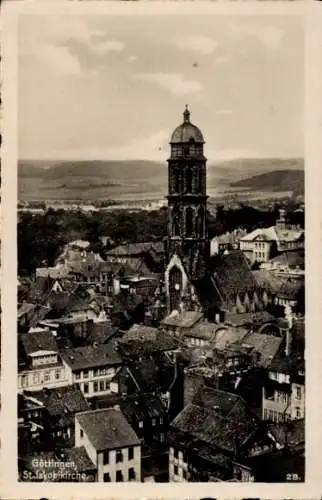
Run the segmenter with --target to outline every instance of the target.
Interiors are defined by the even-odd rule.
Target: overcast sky
[[[79,16],[34,15],[21,18],[19,26],[19,157],[26,159],[114,159],[141,158],[164,161],[167,157],[169,135],[181,121],[185,104],[189,104],[191,111],[191,121],[200,127],[206,140],[205,153],[211,160],[241,157],[292,157],[303,156],[304,31],[302,19],[297,16],[245,16],[201,15],[127,16],[123,15]]]

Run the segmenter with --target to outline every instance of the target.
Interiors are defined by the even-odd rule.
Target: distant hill
[[[304,170],[276,170],[257,175],[231,183],[231,187],[246,188],[252,190],[259,190],[272,191],[272,192],[288,190],[304,193]]]
[[[163,197],[167,191],[167,161],[159,162],[143,160],[121,160],[73,161],[19,160],[18,165],[18,175],[19,199],[25,200],[82,199],[104,199],[108,198],[117,199],[121,197],[134,198],[152,198]],[[238,159],[226,161],[208,162],[207,169],[207,185],[209,190],[225,189],[237,182],[259,174],[277,170],[296,170],[303,169],[303,160],[299,159]]]

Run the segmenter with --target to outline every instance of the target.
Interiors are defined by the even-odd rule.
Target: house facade
[[[97,469],[97,482],[114,482],[141,481],[141,442],[128,422],[118,407],[85,412],[75,416],[75,447],[84,446],[89,457]]]

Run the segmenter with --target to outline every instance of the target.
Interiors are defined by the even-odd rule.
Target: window
[[[128,460],[133,460],[134,456],[134,449],[133,447],[129,447],[128,452]]]
[[[296,417],[297,419],[301,418],[301,411],[299,407],[296,407],[295,411],[296,409]]]
[[[88,394],[89,390],[89,388],[88,383],[84,383],[84,393],[87,394]]]
[[[94,382],[93,385],[93,391],[96,392],[98,391],[98,382]]]
[[[110,474],[108,473],[104,473],[103,480],[105,482],[111,482]]]
[[[33,382],[34,384],[38,384],[39,382],[39,375],[38,373],[34,373],[33,376]]]
[[[123,475],[122,471],[118,470],[117,472],[116,470],[116,482],[123,482]]]
[[[135,480],[135,472],[134,468],[130,468],[128,472],[128,475],[129,481],[134,480]]]
[[[100,381],[99,385],[99,389],[100,391],[104,391],[105,387],[104,381]]]
[[[143,421],[139,421],[139,428],[143,428]]]
[[[155,426],[156,424],[156,419],[154,418],[152,418],[152,426]]]
[[[80,378],[80,372],[75,372],[75,376],[76,380],[79,380]]]
[[[109,464],[109,451],[107,450],[106,449],[103,453],[103,461],[104,465],[107,464]]]
[[[58,368],[55,372],[55,379],[58,380],[60,379],[60,375],[61,373],[59,369]]]
[[[85,436],[84,435],[83,429],[80,429],[80,437],[81,439]]]
[[[123,462],[123,455],[122,450],[117,450],[116,453],[116,463]]]
[[[88,370],[84,370],[83,373],[83,378],[88,378]]]
[[[49,371],[45,371],[44,374],[44,382],[46,382],[50,381],[50,373]]]
[[[163,418],[164,417],[160,416],[160,424],[163,424]]]
[[[300,399],[299,400],[301,399],[301,394],[302,396],[301,391],[301,387],[296,387],[296,399]]]
[[[178,476],[176,475],[178,475],[178,466],[176,465],[174,465],[174,475]]]
[[[93,376],[95,377],[99,376],[99,370],[98,369],[94,369],[93,372]]]

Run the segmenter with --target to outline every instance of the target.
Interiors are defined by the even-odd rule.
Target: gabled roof
[[[235,326],[240,326],[253,325],[260,326],[266,323],[275,322],[275,317],[270,314],[269,312],[265,311],[257,311],[255,312],[248,312],[236,314],[227,312],[225,315],[225,319],[224,323]]]
[[[184,311],[180,314],[178,311],[174,310],[170,315],[163,319],[161,323],[166,326],[169,326],[185,328],[190,328],[201,320],[203,316],[202,312],[196,311]]]
[[[120,365],[122,364],[122,360],[111,344],[102,344],[95,346],[90,345],[82,347],[61,349],[61,355],[66,364],[74,371],[99,367]]]
[[[76,415],[76,418],[87,435],[89,440],[94,448],[98,451],[110,450],[132,446],[140,446],[140,440],[121,411],[113,408],[90,411]]]
[[[32,396],[42,403],[51,417],[63,416],[66,413],[74,415],[74,414],[88,410],[90,407],[80,389],[77,385],[70,385],[58,388],[44,389],[40,391],[32,392]]]
[[[206,387],[202,387],[195,395],[191,403],[187,405],[171,424],[172,429],[189,437],[189,441],[196,439],[211,446],[213,448],[224,450],[236,454],[241,446],[254,431],[258,429],[258,424],[257,420],[250,412],[245,402],[240,396],[216,389]]]
[[[235,301],[237,294],[242,295],[247,292],[253,292],[259,288],[256,280],[242,251],[238,250],[232,250],[221,255],[215,255],[210,259],[209,270],[211,274],[214,287],[217,291],[221,299],[225,302]]]
[[[242,339],[236,346],[237,348],[239,344],[242,347],[248,346],[253,348],[253,352],[256,352],[260,354],[259,365],[265,368],[268,367],[278,352],[283,341],[282,337],[276,337],[272,335],[268,335],[251,332],[247,336]]]
[[[50,331],[44,331],[31,333],[21,334],[19,339],[24,349],[25,355],[30,356],[35,353],[41,351],[46,351],[58,353],[58,347],[56,343],[55,339]]]
[[[241,241],[250,242],[255,241],[253,240],[257,239],[265,241],[276,241],[277,239],[277,235],[275,230],[275,226],[270,226],[272,227],[264,228],[258,228],[251,232],[245,235],[241,238]]]

